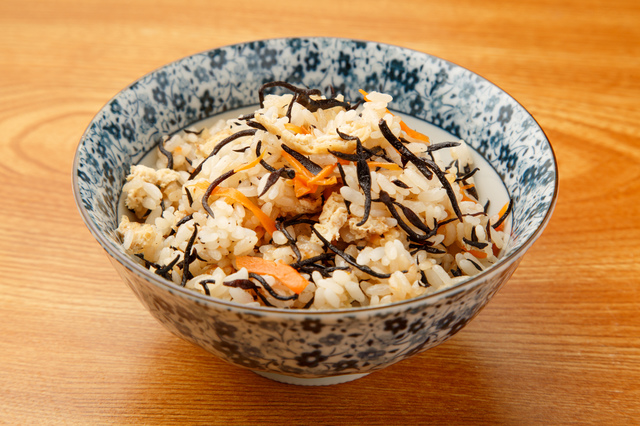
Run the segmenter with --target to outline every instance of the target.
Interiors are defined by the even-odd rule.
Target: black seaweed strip
[[[375,277],[385,279],[390,277],[390,274],[379,273],[375,271],[364,265],[358,264],[354,258],[333,245],[327,240],[322,235],[319,231],[318,232],[312,224],[311,229],[327,248],[342,258],[348,263],[362,271],[366,273]]]
[[[237,152],[239,153],[244,152],[251,147],[249,146],[247,146],[242,148],[236,149],[234,149],[233,152]]]
[[[253,278],[260,282],[264,289],[266,289],[269,294],[273,297],[278,300],[284,301],[295,300],[298,298],[298,294],[294,294],[289,296],[283,296],[277,293],[267,282],[263,277],[257,274],[253,273],[249,273],[249,277]]]
[[[391,182],[393,183],[397,186],[401,188],[408,189],[409,187],[408,185],[401,181],[397,179],[396,179]]]
[[[336,254],[324,253],[323,254],[306,259],[297,261],[298,262],[291,263],[289,266],[296,268],[302,266],[313,264],[319,261],[324,261],[334,259],[335,255]]]
[[[167,279],[170,279],[167,275],[171,270],[178,262],[180,258],[180,255],[177,255],[175,259],[173,260],[168,264],[162,268],[156,270],[155,273]]]
[[[350,135],[343,133],[337,128],[336,127],[336,131],[339,137],[340,136],[342,139],[347,140],[358,140],[358,137]]]
[[[184,132],[187,133],[196,135],[200,135],[204,130],[204,128],[202,128],[198,131],[195,131],[187,129],[184,129]]]
[[[157,270],[162,268],[163,267],[159,265],[144,258],[144,254],[140,253],[135,254],[135,256],[139,258],[145,263],[145,267],[148,268],[152,266],[153,267]]]
[[[212,192],[218,185],[231,176],[235,174],[235,170],[230,170],[219,177],[212,182],[207,189],[204,194],[202,198],[201,203],[207,212],[211,217],[215,217],[215,216],[208,202],[208,200]]]
[[[409,221],[412,224],[424,232],[428,235],[433,236],[436,232],[434,231],[425,224],[414,211],[407,207],[399,203],[400,202],[393,201],[393,203],[401,208],[405,216]]]
[[[258,130],[267,131],[267,129],[260,123],[254,121],[250,121],[250,120],[246,122],[246,125],[253,128]]]
[[[189,278],[190,273],[189,270],[189,266],[191,262],[191,258],[192,250],[193,245],[197,236],[197,224],[194,224],[194,230],[191,237],[186,246],[183,264],[183,274],[181,284],[182,287],[185,287],[186,283]]]
[[[226,282],[223,282],[223,285],[226,286],[231,287],[240,288],[244,290],[255,290],[258,288],[256,284],[252,281],[248,279],[238,279],[230,281]]]
[[[509,215],[510,214],[513,207],[513,199],[510,198],[509,204],[504,214],[500,217],[496,223],[492,225],[494,229],[501,225],[504,221]]]
[[[354,105],[353,103],[349,109],[350,110],[356,110],[359,106],[363,104],[365,102],[361,99],[359,99]]]
[[[283,87],[293,92],[304,96],[317,95],[321,95],[320,90],[316,89],[305,89],[297,87],[291,84],[284,81],[272,81],[266,83],[261,86],[258,92],[260,108],[264,108],[264,90],[268,88],[275,87]]]
[[[352,161],[354,162],[358,160],[358,158],[357,154],[351,154],[335,151],[328,149],[328,152],[332,154],[336,157],[340,159],[348,161]]]
[[[430,287],[431,285],[428,281],[428,280],[424,271],[422,269],[421,271],[421,278],[418,283],[419,283],[420,286],[425,287]]]
[[[264,160],[260,160],[260,164],[267,170],[270,172],[275,172],[276,170],[275,168],[270,165]],[[262,142],[260,139],[256,145],[256,157],[260,157],[261,151],[261,146]]]
[[[174,162],[172,153],[165,149],[164,144],[169,138],[167,137],[168,138],[163,138],[159,141],[158,146],[159,149],[161,153],[167,157],[167,163],[168,161],[167,168],[169,169],[173,169]]]
[[[185,190],[186,194],[189,204],[190,208],[191,207],[193,203],[193,199],[191,193],[188,188],[188,187],[185,186]]]
[[[194,170],[189,176],[189,180],[194,179],[201,170],[204,163],[211,157],[215,155],[226,145],[236,139],[247,136],[252,136],[259,130],[255,129],[245,129],[231,135],[221,141],[216,145],[212,151]]]
[[[258,298],[259,297],[264,304],[269,307],[274,307],[259,290],[258,286],[254,282],[247,279],[240,279],[227,282],[223,282],[223,285],[230,287],[234,287],[239,288],[246,290],[253,290]],[[255,295],[254,298],[255,301]]]
[[[423,159],[424,163],[429,167],[438,178],[447,193],[453,208],[454,212],[459,219],[462,220],[462,213],[458,204],[456,196],[450,183],[447,179],[445,175],[435,162],[429,160]]]
[[[360,157],[356,164],[357,177],[361,188],[365,196],[365,202],[363,218],[356,226],[362,226],[368,219],[370,214],[372,201],[371,192],[371,187],[372,183],[371,178],[371,173],[365,158],[363,155],[362,145],[359,139],[357,139],[357,153]]]
[[[436,254],[444,254],[447,252],[444,250],[438,249],[438,248],[427,245],[419,244],[415,243],[417,244],[409,244],[409,248],[412,249],[416,249],[411,254],[413,255],[418,252],[422,250],[426,251],[427,253]]]
[[[475,268],[479,270],[480,271],[481,271],[484,269],[474,261],[470,259],[465,259],[467,260],[473,264]]]
[[[271,304],[265,296],[256,288],[254,291],[255,291],[255,293],[267,307],[275,307],[275,305]],[[255,297],[254,295],[254,299],[255,301]]]
[[[484,249],[488,244],[489,243],[470,240],[465,237],[463,237],[462,240],[467,244],[473,247],[480,249]]]
[[[491,230],[490,222],[488,219],[486,226],[486,237],[488,242],[492,242],[491,235],[490,229]]]
[[[426,151],[424,152],[431,153],[438,150],[447,148],[451,148],[459,146],[461,144],[458,142],[442,142],[426,146]]]
[[[462,175],[455,179],[455,182],[462,182],[468,179],[474,175],[475,173],[479,171],[479,168],[477,167],[472,170]]]
[[[360,186],[365,196],[365,202],[363,218],[356,226],[362,226],[368,220],[371,209],[371,173],[367,161],[371,156],[376,155],[372,152],[364,149],[360,140],[358,137],[342,133],[337,127],[336,130],[337,134],[344,140],[356,140],[356,154],[347,154],[335,152],[329,150],[332,154],[340,158],[350,161],[356,161],[357,178]]]
[[[315,294],[303,307],[303,309],[308,309],[313,303],[315,299]]]
[[[239,117],[238,116],[238,120],[242,120],[241,121],[253,119],[255,118],[255,113],[250,113],[243,115]]]
[[[199,283],[203,288],[205,291],[206,295],[211,296],[210,291],[207,284],[217,282],[213,279],[206,279],[199,282]]]
[[[479,199],[479,196],[476,188],[475,185],[467,189],[466,188],[467,193],[477,200]],[[464,170],[466,174],[468,174],[472,172],[469,166],[470,165],[465,165]]]
[[[175,225],[176,228],[187,222],[192,219],[193,219],[193,214],[191,214],[189,215],[184,217],[178,221]]]
[[[408,225],[404,222],[394,206],[394,202],[393,198],[389,196],[389,194],[382,190],[381,190],[379,194],[380,197],[376,200],[383,203],[387,208],[391,214],[396,220],[401,229],[408,235],[409,239],[415,242],[422,242],[436,234],[437,228],[429,233],[425,235],[421,235],[417,233]]]
[[[263,190],[258,196],[259,197],[263,196],[278,180],[285,169],[284,168],[280,168],[270,173],[269,178],[268,176],[267,181]]]
[[[293,106],[297,99],[298,95],[297,93],[294,93],[293,97],[287,109],[287,111],[285,115],[289,120],[289,122],[291,122],[291,118],[292,110]]]
[[[477,236],[476,227],[474,226],[472,226],[471,233],[471,241],[477,242],[478,240]]]
[[[286,229],[286,228],[281,221],[276,221],[276,228],[285,235],[289,243],[289,245],[296,256],[298,262],[302,261],[302,256],[297,246],[296,241]]]
[[[207,260],[201,257],[197,251],[198,250],[194,248],[192,254],[193,252],[191,262],[195,261],[196,259],[201,261],[203,262],[207,262]]]
[[[487,214],[490,204],[490,200],[487,200],[487,201],[484,206],[483,209],[484,213]]]
[[[351,106],[348,102],[340,101],[334,98],[314,100],[305,94],[301,94],[296,101],[310,111],[315,112],[319,109],[329,109],[337,107],[341,107],[347,110],[351,109]]]
[[[451,269],[451,273],[454,277],[458,277],[462,275],[462,273],[460,269],[458,268],[454,269]]]
[[[341,164],[338,161],[337,165],[339,172],[340,175],[344,186],[345,184],[346,186],[346,176],[343,168]]]
[[[389,157],[388,157],[387,153],[384,148],[380,146],[376,146],[371,149],[369,149],[365,148],[365,150],[373,155],[384,159],[385,160],[390,163],[395,164],[395,162]]]
[[[306,169],[314,175],[317,175],[323,168],[302,154],[289,147],[284,143],[281,145],[283,150],[289,154],[302,164]]]

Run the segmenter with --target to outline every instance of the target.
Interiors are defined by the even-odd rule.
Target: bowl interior
[[[392,109],[431,123],[463,139],[487,159],[502,178],[514,202],[512,231],[512,240],[505,258],[529,246],[541,232],[550,216],[557,196],[557,167],[553,151],[543,131],[527,111],[511,97],[489,81],[461,67],[436,57],[404,48],[371,42],[329,38],[289,38],[259,41],[223,47],[191,56],[165,66],[141,78],[115,96],[95,117],[84,134],[78,147],[74,164],[74,189],[78,206],[89,229],[108,252],[120,258],[126,255],[115,232],[118,223],[117,208],[122,185],[131,165],[136,163],[165,135],[222,112],[255,104],[259,87],[267,81],[284,80],[295,85],[319,88],[326,94],[333,88],[348,100],[359,99],[358,89],[381,91],[393,95]]]

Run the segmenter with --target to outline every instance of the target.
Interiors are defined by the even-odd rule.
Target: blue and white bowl
[[[552,215],[558,192],[557,165],[551,145],[539,125],[522,106],[502,90],[476,74],[437,57],[404,48],[372,42],[330,38],[291,38],[257,41],[218,48],[176,61],[148,74],[116,95],[93,119],[79,143],[73,167],[73,183],[77,206],[88,228],[107,253],[117,271],[147,309],[170,331],[237,366],[245,367],[272,379],[296,384],[327,384],[344,382],[385,367],[444,342],[472,320],[513,273],[526,251],[540,235]],[[381,91],[393,95],[392,110],[429,122],[464,140],[486,158],[501,177],[514,203],[510,246],[499,263],[467,281],[437,293],[381,307],[312,312],[249,307],[204,296],[178,286],[146,270],[124,251],[116,231],[118,199],[130,166],[137,163],[165,135],[222,112],[256,104],[258,87],[272,80],[285,80],[293,84],[319,88],[328,94],[331,86],[348,99],[357,99],[359,89]]]

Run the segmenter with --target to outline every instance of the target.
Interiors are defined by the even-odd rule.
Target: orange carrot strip
[[[430,142],[429,138],[425,135],[408,127],[408,125],[402,121],[401,120],[400,125],[401,129],[409,136],[415,139],[417,139],[426,143]]]
[[[338,163],[339,163],[344,166],[345,165],[349,165],[351,162],[350,161],[338,158]]]
[[[333,171],[338,163],[334,163],[329,165],[325,167],[316,175],[313,178],[309,179],[308,184],[319,184],[319,182],[323,180],[329,176]]]
[[[499,212],[498,216],[501,217],[505,214],[508,208],[509,204],[510,203],[506,203],[501,209]],[[497,228],[494,228],[498,231],[503,231],[505,226],[505,222],[507,221],[503,221]]]
[[[394,163],[376,162],[369,162],[367,163],[370,168],[374,168],[379,167],[384,168],[390,170],[403,170],[399,165]]]
[[[363,95],[364,99],[364,101],[368,101],[366,102],[370,101],[367,99],[368,93],[362,89],[359,89],[359,93],[361,93]]]
[[[299,162],[292,156],[285,151],[282,151],[282,156],[289,162],[296,172],[296,176],[300,176],[302,178],[306,178],[305,181],[307,181],[315,176]]]
[[[317,185],[309,185],[307,181],[297,175],[294,179],[294,190],[296,197],[300,198],[305,195],[316,192]]]
[[[260,162],[264,157],[266,150],[261,153],[259,157],[247,164],[237,169],[234,169],[234,172],[238,172],[250,169],[260,163]]]
[[[286,129],[293,133],[298,134],[310,134],[310,132],[306,129],[300,126],[290,123],[285,123],[284,125],[285,129]]]
[[[244,268],[249,272],[261,275],[270,275],[277,279],[284,285],[299,295],[307,286],[310,283],[303,277],[295,269],[288,265],[283,263],[266,260],[258,257],[246,256],[236,257],[236,267],[239,269]]]
[[[464,190],[471,188],[475,186],[474,184],[469,184],[465,185],[461,185],[460,187],[463,191]]]
[[[239,191],[233,188],[221,187],[215,187],[210,195],[224,196],[241,204],[255,215],[266,230],[272,235],[277,229],[274,221],[267,215],[255,204]]]
[[[477,250],[466,250],[475,257],[479,259],[483,259],[487,257],[487,253]]]

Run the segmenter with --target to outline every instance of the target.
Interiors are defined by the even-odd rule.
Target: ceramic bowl
[[[550,218],[557,196],[557,167],[552,147],[538,124],[524,108],[498,87],[472,72],[437,57],[404,48],[372,42],[330,38],[289,38],[258,41],[217,48],[176,61],[148,74],[116,95],[93,119],[79,143],[73,167],[73,184],[77,206],[88,228],[107,253],[116,270],[146,308],[172,333],[235,365],[282,382],[313,385],[345,382],[391,365],[446,341],[474,318],[512,274],[527,250],[540,235]],[[438,293],[381,307],[312,312],[247,307],[197,294],[166,281],[142,267],[123,250],[116,232],[118,200],[128,169],[153,148],[162,135],[175,132],[202,119],[227,111],[255,104],[259,86],[274,79],[329,91],[331,86],[348,99],[357,99],[359,89],[381,91],[393,95],[392,110],[426,121],[466,141],[489,161],[502,179],[514,202],[510,246],[499,263],[472,279]]]

